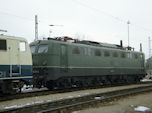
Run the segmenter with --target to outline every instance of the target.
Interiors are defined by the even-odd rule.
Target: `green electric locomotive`
[[[96,42],[84,40],[85,41],[80,41],[67,37],[59,38],[49,38],[45,40],[39,40],[31,43],[30,46],[32,52],[33,60],[33,73],[34,85],[37,87],[41,87],[43,86],[49,88],[47,89],[52,89],[56,87],[60,88],[83,87],[112,84],[133,83],[137,82],[145,76],[144,55],[141,51],[139,52],[134,51],[134,49],[130,47],[123,47],[122,43],[119,45],[103,43]]]

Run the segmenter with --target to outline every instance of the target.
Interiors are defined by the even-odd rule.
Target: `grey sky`
[[[45,36],[49,36],[49,31],[52,30],[51,36],[58,36],[63,35],[70,36],[74,36],[77,34],[85,35],[86,39],[103,42],[119,44],[119,40],[123,40],[125,46],[127,46],[127,22],[129,19],[131,23],[130,28],[130,45],[134,47],[137,50],[139,50],[139,44],[143,42],[143,50],[148,58],[148,36],[152,36],[152,13],[151,15],[152,7],[152,0],[12,0],[0,0],[1,4],[0,13],[0,29],[5,29],[9,32],[5,34],[11,35],[20,36],[24,37],[30,42],[34,40],[34,15],[37,14],[39,19],[39,37]],[[58,26],[54,27],[49,27],[48,24],[65,25],[62,27]]]

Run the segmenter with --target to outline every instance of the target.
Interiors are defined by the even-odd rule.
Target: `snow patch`
[[[103,99],[100,97],[96,97],[93,99],[98,100]]]
[[[148,82],[152,81],[152,79],[142,79],[141,82]]]
[[[20,90],[23,92],[28,92],[33,90],[33,85],[24,85],[22,89]]]
[[[139,106],[133,109],[136,111],[143,112],[145,112],[150,110],[150,108],[142,106]]]
[[[36,104],[43,103],[45,101],[35,101],[37,102],[27,103],[23,105],[21,104],[22,105],[18,105],[8,106],[3,109],[8,109],[17,108],[21,108],[27,106],[33,105]]]
[[[22,106],[23,108],[25,106],[31,105],[30,103],[28,103]],[[33,104],[33,103],[32,103]]]
[[[134,105],[129,105],[132,107],[134,107]]]
[[[81,95],[77,95],[76,97],[81,97]]]
[[[5,107],[5,109],[17,108],[19,107],[16,105],[12,105],[14,106]]]
[[[89,95],[91,93],[86,93],[83,95]]]
[[[73,96],[68,96],[68,98],[73,98]]]
[[[52,100],[47,100],[47,102],[52,102]]]
[[[19,108],[23,107],[27,105],[31,105],[29,103],[25,105],[16,105],[5,107],[5,109],[10,109],[15,108]]]
[[[45,101],[36,101],[35,104],[42,103]]]

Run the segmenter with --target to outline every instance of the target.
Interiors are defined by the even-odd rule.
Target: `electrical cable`
[[[101,10],[95,7],[88,5],[85,3],[81,2],[78,0],[71,0],[74,2],[78,4],[91,10],[96,11],[105,15],[116,20],[125,24],[127,24],[128,20],[127,21],[122,19],[119,17],[115,16],[111,14]],[[136,24],[132,23],[129,24],[144,30],[145,31],[152,33],[152,30],[146,28]]]
[[[2,11],[0,11],[1,14],[14,17],[18,18],[23,20],[34,21],[33,19],[21,16],[20,16],[6,12]]]

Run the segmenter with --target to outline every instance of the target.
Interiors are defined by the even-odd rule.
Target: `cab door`
[[[67,45],[61,45],[60,48],[60,62],[61,70],[63,71],[67,71],[68,67],[68,56],[67,49]]]
[[[10,43],[11,43],[9,47],[10,57],[10,76],[20,76],[21,74],[21,65],[20,50],[21,50],[20,47],[20,42],[15,40],[11,40]]]

